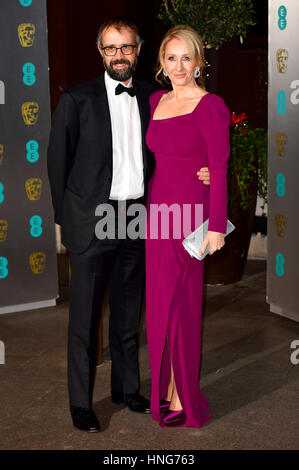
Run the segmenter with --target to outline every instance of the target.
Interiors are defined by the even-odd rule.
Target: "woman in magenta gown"
[[[147,135],[147,145],[154,152],[156,164],[155,172],[150,182],[147,207],[146,272],[146,319],[149,355],[152,380],[151,405],[152,418],[164,426],[191,426],[200,427],[210,419],[210,407],[199,386],[203,276],[204,262],[191,257],[181,243],[187,234],[182,233],[180,238],[173,237],[171,224],[168,239],[161,237],[161,219],[158,224],[158,238],[151,237],[153,223],[150,216],[153,205],[177,204],[182,208],[184,204],[203,204],[203,221],[209,218],[209,231],[201,249],[210,244],[210,254],[224,246],[227,216],[227,161],[229,154],[229,133],[230,113],[221,97],[207,92],[197,84],[196,78],[204,65],[203,51],[200,38],[194,30],[186,26],[178,26],[169,31],[162,42],[159,55],[160,69],[170,80],[173,90],[169,92],[164,90],[153,93],[150,98],[151,117]],[[210,187],[198,179],[197,170],[202,167],[210,167]],[[190,231],[197,229],[192,211]]]

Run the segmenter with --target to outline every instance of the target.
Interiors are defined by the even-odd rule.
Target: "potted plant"
[[[248,123],[246,113],[238,115],[232,112],[231,121],[230,136],[231,152],[228,162],[228,218],[237,228],[227,237],[225,246],[211,257],[206,257],[205,270],[206,284],[226,284],[239,281],[243,274],[251,236],[253,221],[255,214],[257,195],[267,203],[267,132],[262,128],[252,129]]]
[[[210,48],[219,49],[224,42],[231,41],[234,37],[239,36],[241,43],[246,35],[249,27],[254,25],[254,9],[253,0],[162,0],[161,8],[158,17],[168,26],[174,26],[180,24],[186,24],[198,31],[204,42],[206,48]]]

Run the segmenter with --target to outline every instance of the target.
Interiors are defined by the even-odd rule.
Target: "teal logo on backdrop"
[[[283,5],[281,5],[278,9],[278,17],[279,15],[278,23],[278,27],[282,30],[284,30],[286,28],[287,24],[286,15],[287,17],[287,10],[285,6]]]
[[[6,278],[8,274],[8,270],[7,265],[8,267],[8,262],[7,258],[4,257],[0,257],[0,279],[2,279]]]
[[[38,151],[39,147],[39,143],[35,140],[31,140],[27,142],[26,147],[27,152],[26,157],[28,162],[33,163],[35,163],[39,158],[39,153]]]
[[[19,0],[19,2],[21,5],[22,6],[26,7],[31,6],[32,2],[32,0]]]
[[[275,258],[276,262],[276,266],[275,268],[276,274],[280,277],[281,277],[285,274],[284,263],[285,265],[285,260],[284,256],[280,253],[277,253]]]
[[[36,69],[34,64],[33,64],[29,62],[27,63],[25,63],[22,70],[23,70],[23,82],[25,85],[30,86],[34,85],[36,81],[35,72]]]
[[[280,90],[277,95],[277,102],[278,100],[277,107],[277,112],[282,115],[285,114],[286,110],[286,93],[282,90]]]
[[[30,225],[31,227],[30,232],[31,236],[35,237],[39,237],[42,234],[43,230],[41,224],[42,226],[42,218],[38,215],[33,215],[30,219]]]
[[[278,173],[276,177],[276,184],[277,182],[276,189],[277,194],[279,197],[283,197],[284,196],[286,191],[285,190],[285,177],[283,173]]]
[[[4,199],[4,187],[3,183],[0,182],[0,204],[3,203]]]

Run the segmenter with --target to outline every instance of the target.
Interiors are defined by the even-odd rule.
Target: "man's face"
[[[99,50],[103,58],[104,66],[107,72],[112,79],[126,83],[128,83],[136,68],[137,64],[137,56],[139,55],[141,44],[139,44],[133,51],[132,55],[124,55],[120,49],[117,50],[116,55],[112,56],[106,56],[103,50],[99,46]],[[102,34],[102,47],[121,47],[125,45],[136,45],[135,33],[129,28],[122,28],[119,32],[115,27],[111,27],[104,30]]]

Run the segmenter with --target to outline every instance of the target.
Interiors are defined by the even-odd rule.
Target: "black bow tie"
[[[132,97],[134,97],[136,94],[135,88],[133,87],[126,87],[120,83],[119,83],[115,90],[115,94],[118,95],[119,95],[124,92],[126,92]]]

